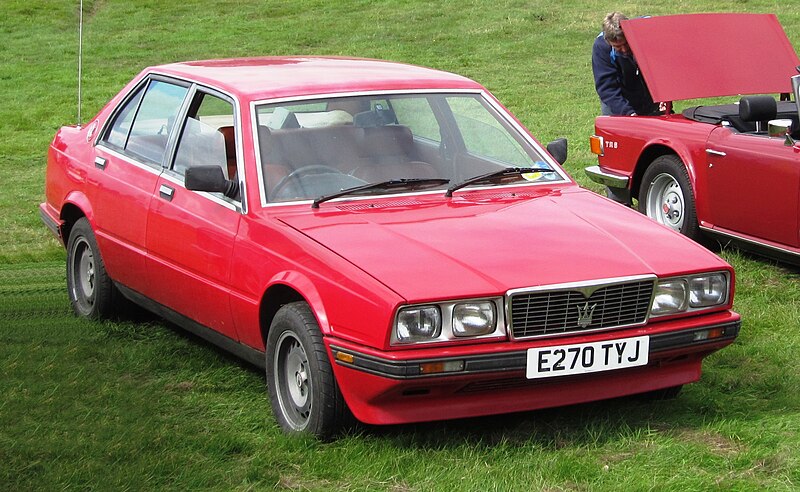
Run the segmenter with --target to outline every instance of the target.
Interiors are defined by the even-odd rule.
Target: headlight
[[[485,335],[491,333],[495,330],[496,322],[496,315],[494,303],[490,301],[482,301],[484,302],[464,303],[458,304],[454,306],[452,320],[452,325],[453,335],[457,337],[465,337]]]
[[[687,285],[685,279],[671,279],[666,281],[662,281],[657,284],[655,296],[653,302],[651,314],[656,316],[677,313],[685,310],[687,302]]]
[[[728,302],[729,282],[728,274],[724,272],[711,273],[672,278],[660,280],[657,284],[651,310],[651,316],[655,317],[699,310],[721,305]]]
[[[507,337],[503,313],[503,297],[488,298],[449,300],[424,304],[403,306],[397,311],[390,340],[391,345],[400,345],[433,342],[465,342],[481,339],[493,340],[502,337]]]
[[[708,307],[723,304],[726,300],[728,289],[727,277],[723,274],[717,273],[703,276],[694,277],[690,279],[690,306],[693,308]]]
[[[441,313],[438,306],[414,306],[416,307],[404,308],[399,311],[397,316],[396,331],[397,341],[403,343],[408,343],[422,341],[429,341],[437,338],[441,332]]]

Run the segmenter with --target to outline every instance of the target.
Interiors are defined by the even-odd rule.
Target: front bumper
[[[606,186],[608,197],[615,201],[627,205],[631,205],[631,192],[629,188],[630,177],[604,170],[599,166],[589,166],[584,169],[587,176],[593,181]]]
[[[542,340],[532,343],[506,343],[503,348],[514,346],[515,350],[501,350],[496,346],[494,352],[474,353],[462,353],[451,347],[440,351],[441,356],[411,356],[415,351],[409,350],[397,357],[395,353],[367,353],[348,343],[336,340],[328,341],[337,382],[353,414],[361,421],[372,424],[395,424],[481,416],[561,406],[646,392],[694,382],[700,378],[702,358],[732,343],[739,333],[741,323],[738,314],[729,312],[716,315],[702,323],[669,322],[673,329],[660,330],[656,333],[647,333],[647,327],[599,335],[609,340],[645,334],[650,337],[649,363],[645,366],[586,374],[530,380],[526,378],[527,349],[542,345]],[[452,372],[429,374],[425,370],[430,367],[457,368]],[[573,337],[546,340],[547,344],[567,344],[575,342]],[[677,329],[676,324],[683,324],[683,328]]]
[[[403,360],[394,360],[377,357],[331,344],[333,359],[337,364],[379,376],[394,379],[411,379],[494,372],[525,371],[527,359],[526,350],[459,357],[449,357]],[[650,336],[650,359],[658,358],[658,354],[670,351],[690,349],[694,351],[708,345],[730,344],[737,336],[740,329],[740,320],[706,327],[659,334]],[[456,372],[434,373],[426,373],[424,367],[464,367]],[[709,339],[706,335],[712,331],[716,337]]]

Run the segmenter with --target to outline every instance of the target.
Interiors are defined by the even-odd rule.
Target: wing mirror
[[[567,160],[568,148],[568,143],[566,138],[559,138],[547,144],[546,149],[555,160],[560,164],[564,164]]]
[[[188,190],[210,192],[219,192],[232,199],[237,199],[239,192],[239,181],[226,179],[222,167],[211,165],[209,166],[196,166],[188,168],[185,172],[185,186]]]

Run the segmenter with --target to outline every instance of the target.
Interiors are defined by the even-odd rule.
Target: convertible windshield
[[[355,97],[317,99],[257,106],[259,148],[266,199],[270,202],[316,199],[323,196],[336,195],[342,190],[394,180],[437,179],[428,189],[446,189],[448,183],[460,183],[475,177],[503,171],[507,168],[542,169],[551,167],[536,148],[505,118],[478,93],[438,94],[417,94],[367,95]],[[512,173],[510,179],[480,181],[483,186],[506,184],[510,182],[531,183],[563,180],[564,176],[557,171],[548,173]],[[385,193],[409,192],[408,187],[389,187]]]

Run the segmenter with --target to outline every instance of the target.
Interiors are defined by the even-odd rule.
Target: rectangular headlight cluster
[[[391,340],[392,345],[471,339],[505,335],[505,326],[502,316],[502,298],[444,302],[432,304],[405,306],[399,309],[396,315]]]
[[[727,272],[715,272],[709,273],[662,279],[657,282],[650,314],[651,317],[665,316],[707,309],[726,304],[728,300],[730,289],[730,280]]]

